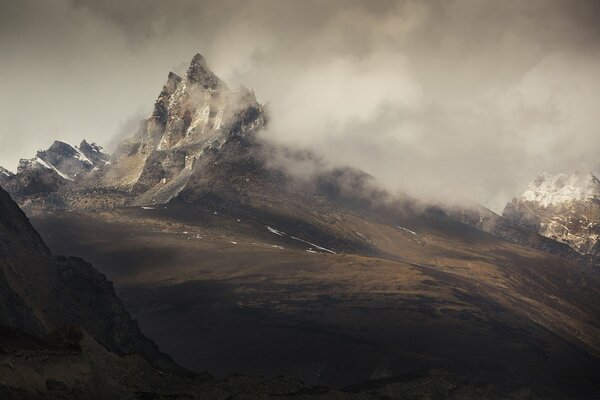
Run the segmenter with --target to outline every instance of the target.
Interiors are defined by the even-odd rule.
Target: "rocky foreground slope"
[[[139,353],[156,365],[165,368],[177,368],[167,356],[159,352],[155,344],[142,335],[136,323],[125,310],[115,293],[111,282],[82,259],[71,257],[53,256],[38,234],[31,226],[25,215],[12,200],[7,192],[0,188],[0,289],[0,325],[35,336],[42,336],[70,324],[78,324],[110,351],[120,354]]]

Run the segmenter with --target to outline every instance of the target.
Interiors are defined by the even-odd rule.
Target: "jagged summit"
[[[84,139],[78,147],[78,150],[86,157],[96,166],[110,163],[109,162],[109,156],[103,147],[93,142],[89,143]]]
[[[202,56],[198,54],[193,57],[185,76],[181,77],[171,71],[156,100],[152,113],[143,121],[135,134],[121,142],[111,157],[99,145],[83,140],[78,147],[62,141],[56,141],[46,150],[39,151],[34,158],[21,160],[17,174],[12,175],[8,172],[1,174],[2,184],[22,205],[27,201],[27,210],[51,208],[62,209],[70,207],[110,207],[115,204],[159,204],[168,202],[181,194],[206,190],[211,185],[222,185],[228,189],[227,179],[239,179],[260,163],[249,154],[256,147],[255,133],[266,125],[266,111],[256,100],[253,92],[243,88],[234,92],[210,70]],[[47,193],[58,193],[49,198]]]
[[[99,145],[83,140],[79,146],[75,146],[63,141],[55,140],[47,150],[39,150],[33,158],[20,160],[16,175],[9,172],[4,173],[0,170],[2,185],[14,196],[18,199],[27,196],[55,192],[61,188],[82,180],[109,164],[109,157]]]
[[[209,160],[223,153],[227,143],[241,139],[251,142],[253,133],[265,125],[266,117],[264,110],[249,90],[232,91],[215,75],[209,70],[203,57],[197,53],[193,58],[184,79],[171,72],[157,99],[151,116],[143,122],[135,136],[121,143],[112,158],[113,164],[105,176],[104,185],[133,191],[140,203],[163,203],[175,197],[188,185],[191,177],[200,175],[209,176],[204,169],[209,165]],[[239,160],[244,157],[238,154]]]
[[[192,59],[191,63],[186,73],[186,78],[188,82],[199,85],[206,89],[211,89],[215,90],[226,85],[209,69],[205,59],[201,54],[197,53]]]

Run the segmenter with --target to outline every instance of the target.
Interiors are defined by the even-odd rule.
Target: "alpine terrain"
[[[554,176],[541,172],[523,194],[507,204],[503,212],[503,216],[518,225],[526,229],[567,244],[582,255],[600,256],[600,182],[596,176],[591,173],[578,172],[571,175],[561,174]]]
[[[64,323],[77,323],[108,351],[122,357],[131,353],[141,354],[150,369],[184,380],[180,367],[197,374],[207,371],[217,378],[195,375],[185,395],[209,389],[197,380],[208,379],[209,386],[243,398],[289,397],[414,399],[595,398],[600,390],[600,277],[596,269],[598,222],[598,180],[590,175],[539,178],[523,196],[511,202],[501,217],[480,206],[454,210],[383,190],[372,176],[350,167],[335,166],[309,152],[273,144],[261,138],[261,130],[269,124],[268,108],[258,103],[252,91],[244,88],[233,90],[210,70],[203,56],[196,54],[183,77],[170,72],[148,118],[109,156],[97,145],[84,142],[75,147],[59,141],[30,160],[24,160],[15,174],[0,169],[0,182],[26,212],[41,237],[24,221],[18,229],[9,220],[3,242],[20,244],[5,253],[34,257],[28,262],[5,261],[6,295],[19,318],[4,317],[3,325],[41,337]],[[54,257],[50,252],[83,257],[114,283],[115,294],[107,280],[81,259]],[[23,377],[6,384],[26,388]],[[13,204],[10,213],[25,218]]]

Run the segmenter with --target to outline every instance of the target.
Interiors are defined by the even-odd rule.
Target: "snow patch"
[[[320,250],[328,252],[333,254],[337,254],[332,250],[328,249],[313,243],[294,236],[288,236],[293,239],[310,245]],[[280,231],[269,226],[267,226],[268,231],[274,234],[281,236],[286,236],[285,232]]]
[[[74,146],[69,143],[65,142],[62,143],[64,143],[70,147],[76,152],[75,157],[76,158],[81,161],[87,163],[91,165],[94,165],[93,162],[88,159],[81,151],[77,146]]]
[[[396,225],[397,228],[409,233],[413,235],[417,235],[416,232],[413,231],[408,229],[401,226]]]
[[[267,226],[268,231],[274,234],[281,236],[285,236],[285,233],[283,232],[270,227],[271,226]]]
[[[73,179],[69,177],[69,176],[59,170],[51,164],[38,157],[36,157],[34,161],[38,163],[44,167],[48,169],[54,170],[58,175],[64,179],[71,181],[73,181]]]
[[[320,246],[305,240],[293,236],[289,236],[293,239],[310,245],[320,250],[322,250],[333,254],[337,254],[334,251]]]

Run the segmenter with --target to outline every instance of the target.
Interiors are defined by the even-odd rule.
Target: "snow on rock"
[[[541,172],[522,195],[517,197],[507,204],[502,215],[511,222],[524,228],[550,238],[567,244],[582,254],[600,254],[600,182],[594,174],[578,172],[570,175],[566,174],[551,175]]]
[[[579,201],[592,199],[600,196],[600,182],[592,173],[576,173],[572,175],[561,174],[555,175],[550,175],[541,171],[535,180],[531,183],[526,191],[522,194],[521,198],[527,201],[534,202],[546,207],[552,204],[556,204],[573,201]]]
[[[267,230],[272,233],[281,236],[285,236],[285,233],[270,227],[271,226],[267,226]]]
[[[397,226],[399,225],[395,226],[399,229],[409,233],[413,235],[416,235],[416,232],[413,231],[408,229],[401,226]]]
[[[290,238],[294,240],[302,242],[310,245],[317,249],[333,254],[337,254],[334,251],[318,245],[300,238],[290,235],[289,236]],[[286,236],[285,232],[280,231],[269,226],[267,226],[267,230],[272,233],[281,236]]]
[[[94,165],[94,163],[87,158],[77,146],[74,146],[69,143],[65,142],[61,142],[73,149],[74,153],[74,157],[80,161],[81,161],[90,165]]]
[[[38,157],[36,157],[33,161],[41,165],[45,168],[53,170],[61,177],[66,180],[73,181],[73,179],[56,168],[51,164]]]
[[[332,254],[336,254],[334,251],[320,246],[305,240],[293,236],[289,236],[293,239],[310,245],[320,250],[328,252]]]

